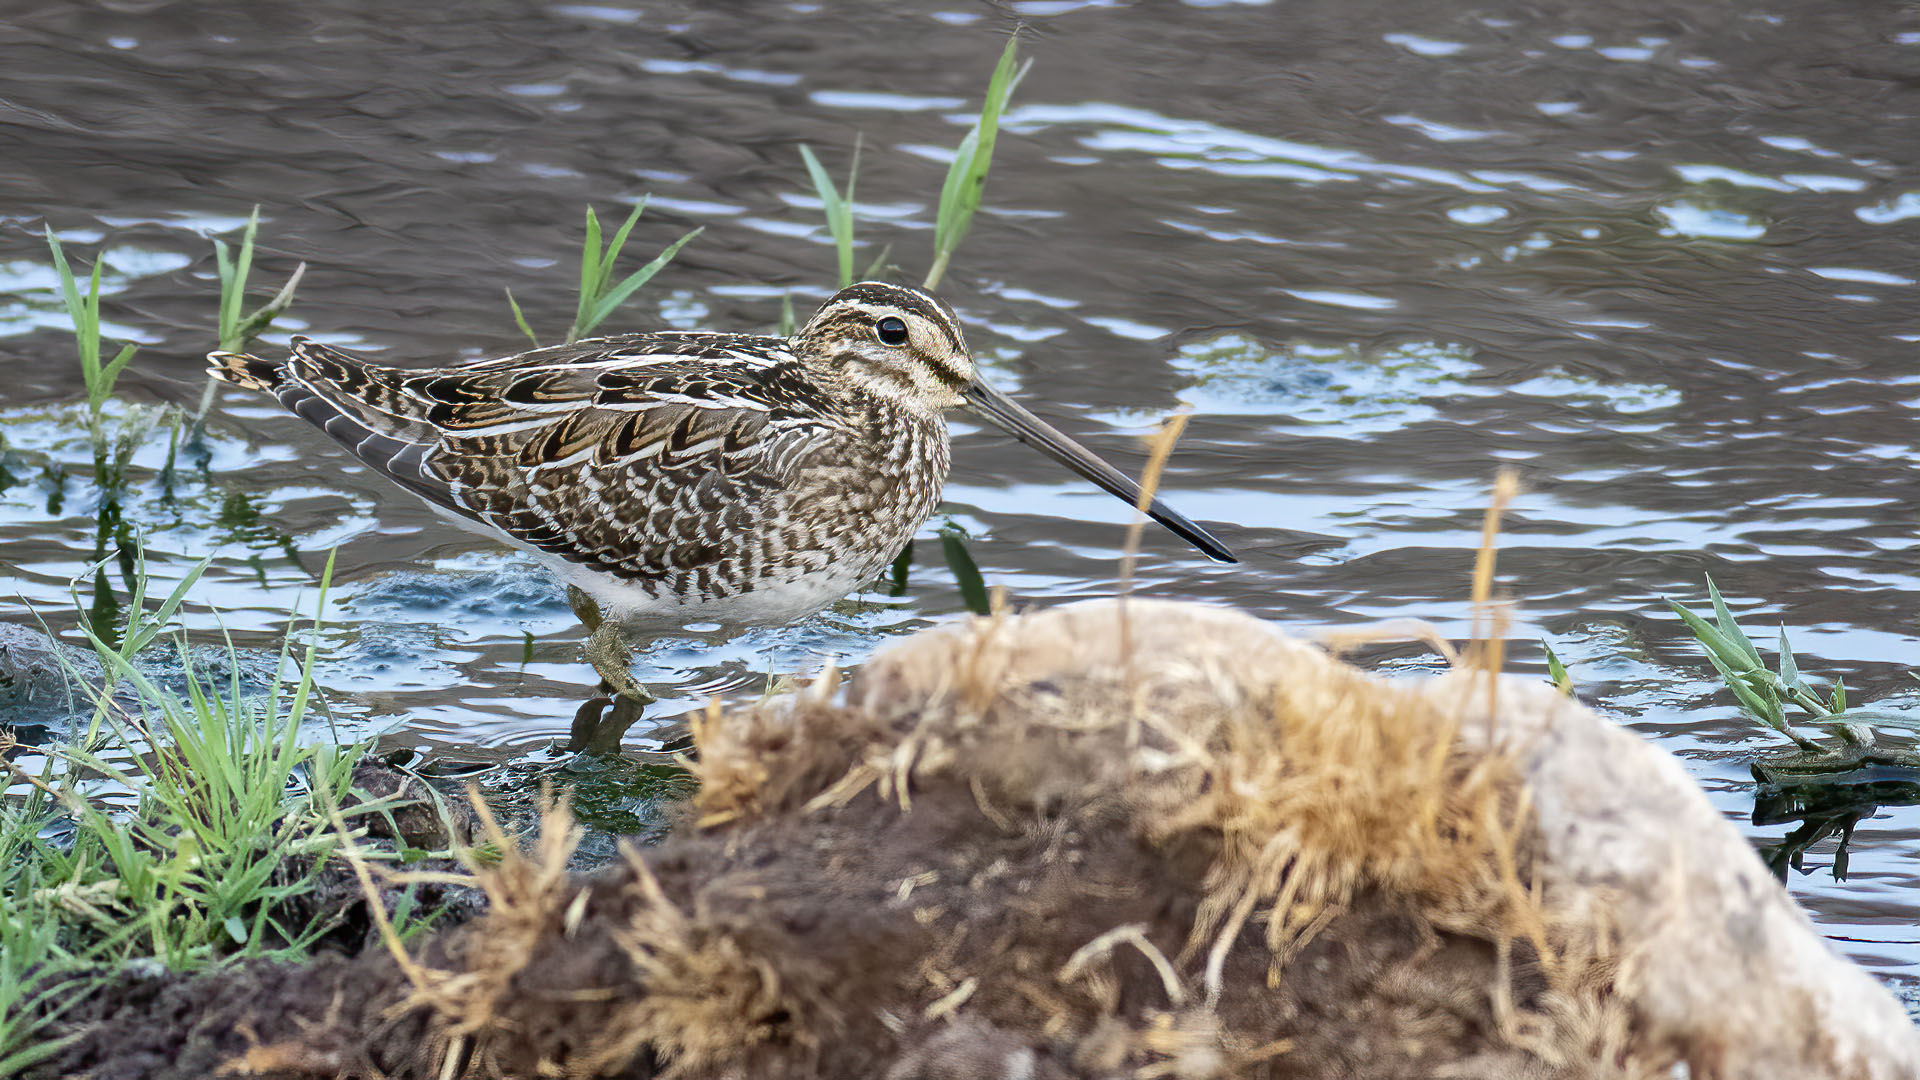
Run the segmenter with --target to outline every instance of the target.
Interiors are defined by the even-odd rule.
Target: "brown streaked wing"
[[[688,569],[736,562],[736,570],[750,570],[752,533],[770,516],[782,511],[781,493],[793,482],[797,455],[782,452],[779,444],[809,437],[762,408],[705,408],[673,401],[657,401],[641,409],[581,408],[534,429],[491,437],[488,444],[454,436],[428,462],[466,513],[525,544],[633,581],[666,583],[683,579]]]
[[[528,545],[635,580],[670,580],[689,569],[745,558],[742,538],[779,507],[779,493],[791,482],[799,457],[793,447],[830,422],[796,397],[804,383],[780,340],[717,334],[658,334],[602,339],[449,369],[413,370],[382,367],[313,342],[296,342],[291,381],[281,400],[378,471],[418,496]]]

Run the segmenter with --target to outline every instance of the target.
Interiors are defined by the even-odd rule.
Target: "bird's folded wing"
[[[633,579],[662,579],[739,555],[737,541],[776,507],[808,447],[821,445],[803,431],[776,362],[726,365],[661,349],[660,336],[649,335],[638,349],[612,339],[526,354],[514,367],[491,364],[424,372],[374,366],[331,347],[298,340],[280,399],[372,467],[428,501],[526,545]]]

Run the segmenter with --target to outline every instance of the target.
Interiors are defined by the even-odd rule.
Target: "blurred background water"
[[[1618,3],[1202,2],[464,4],[14,3],[0,5],[0,517],[1,621],[25,627],[39,614],[74,641],[73,585],[100,546],[76,367],[40,231],[49,221],[83,258],[105,242],[108,335],[143,343],[116,402],[198,402],[218,291],[209,246],[261,205],[260,282],[309,264],[296,306],[262,348],[299,331],[397,365],[441,364],[521,349],[502,289],[552,338],[570,317],[580,214],[653,195],[632,249],[642,258],[698,223],[708,228],[609,328],[771,329],[787,293],[802,316],[831,289],[834,261],[796,149],[806,142],[841,176],[860,136],[859,226],[868,259],[886,242],[908,281],[924,273],[945,155],[965,131],[1007,30],[1024,21],[1035,65],[1006,120],[983,212],[944,285],[992,379],[1130,470],[1160,417],[1185,404],[1197,410],[1163,485],[1176,507],[1217,527],[1244,562],[1220,567],[1151,532],[1138,583],[1151,594],[1231,604],[1299,629],[1414,616],[1464,637],[1468,573],[1491,473],[1510,464],[1527,484],[1502,541],[1501,586],[1520,603],[1510,654],[1516,671],[1542,671],[1541,639],[1568,662],[1585,700],[1679,754],[1721,807],[1765,843],[1787,826],[1753,826],[1748,760],[1779,742],[1739,714],[1661,597],[1698,601],[1710,573],[1750,627],[1787,628],[1806,671],[1845,678],[1852,698],[1912,705],[1920,650],[1920,363],[1920,11],[1909,4],[1628,0]],[[228,628],[265,679],[289,610],[310,605],[327,550],[340,549],[319,674],[335,725],[458,763],[543,763],[590,679],[564,599],[521,559],[449,527],[265,399],[235,391],[218,396],[206,447],[164,486],[165,434],[140,449],[122,515],[145,539],[157,589],[214,556],[186,614],[192,628]],[[989,582],[1036,606],[1113,592],[1126,508],[1002,436],[960,422],[944,521],[964,527]],[[920,543],[903,592],[875,587],[796,627],[653,641],[638,664],[668,715],[838,661],[963,610],[937,543]],[[1814,845],[1788,884],[1839,946],[1911,996],[1920,995],[1920,809],[1886,806],[1855,827],[1845,881],[1829,873],[1834,843]],[[652,796],[613,794],[595,810],[609,827],[648,827]],[[1421,671],[1438,663],[1412,647],[1368,651],[1372,666]],[[58,735],[65,706],[41,698],[12,719]]]

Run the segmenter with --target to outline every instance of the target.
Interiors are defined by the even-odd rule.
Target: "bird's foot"
[[[632,650],[616,623],[603,618],[597,604],[578,587],[569,587],[569,599],[577,616],[589,630],[584,654],[600,678],[599,695],[582,704],[574,719],[567,750],[590,756],[608,756],[618,754],[625,732],[644,715],[645,708],[657,699],[631,675]]]

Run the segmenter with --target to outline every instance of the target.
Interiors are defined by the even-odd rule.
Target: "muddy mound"
[[[1088,605],[925,633],[876,657],[838,705],[829,680],[760,710],[695,718],[700,790],[670,841],[587,879],[565,873],[573,832],[556,814],[533,852],[480,875],[489,913],[408,952],[398,947],[307,970],[245,968],[93,1002],[66,1053],[44,1075],[753,1078],[1664,1077],[1682,1060],[1699,1076],[1914,1076],[1913,1034],[1885,991],[1825,951],[1761,865],[1666,758],[1548,691],[1477,675],[1382,683],[1240,615],[1140,601]]]

